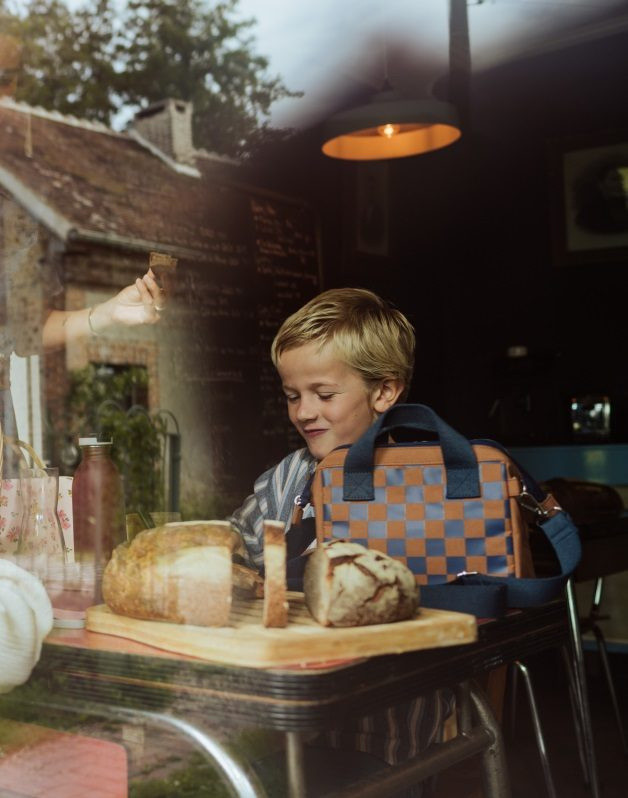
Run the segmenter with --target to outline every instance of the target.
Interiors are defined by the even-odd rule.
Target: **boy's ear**
[[[395,378],[384,378],[374,391],[372,400],[373,408],[377,413],[383,413],[396,403],[404,389],[404,384],[402,380]]]

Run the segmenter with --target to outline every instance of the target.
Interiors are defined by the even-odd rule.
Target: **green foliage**
[[[151,512],[163,506],[163,494],[161,460],[161,443],[165,428],[164,420],[151,417],[137,402],[138,396],[145,393],[148,382],[146,369],[134,367],[112,374],[103,373],[92,364],[84,369],[72,373],[68,404],[74,440],[90,432],[98,432],[101,439],[113,439],[112,457],[124,479],[126,509],[127,513],[139,510]]]
[[[205,491],[192,491],[188,490],[181,504],[181,514],[182,520],[215,519],[223,518],[230,514],[238,504],[238,499],[230,496],[209,494]]]
[[[290,94],[279,78],[267,76],[268,60],[252,52],[253,40],[246,35],[255,20],[237,21],[233,20],[238,0],[219,1],[210,8],[200,0],[128,0],[129,17],[123,36],[119,58],[125,52],[127,60],[124,72],[120,74],[116,89],[126,102],[139,106],[168,97],[192,101],[194,108],[195,139],[208,149],[232,155],[241,154],[259,129],[258,117],[267,116],[273,101]]]
[[[218,798],[229,798],[232,793],[226,786],[217,772],[206,759],[199,754],[192,754],[187,766],[174,771],[164,778],[149,779],[143,774],[139,782],[132,781],[129,785],[129,798]]]
[[[165,777],[150,779],[148,773],[143,773],[139,781],[129,783],[129,798],[225,798],[232,794],[217,771],[201,753],[193,753],[186,760],[185,765],[173,770]],[[229,745],[244,762],[255,763],[255,771],[263,784],[267,795],[277,798],[286,798],[287,794],[283,756],[268,756],[281,750],[281,743],[276,743],[279,735],[261,730],[242,731]],[[163,764],[158,762],[157,768]]]
[[[195,145],[231,156],[244,155],[265,142],[286,136],[288,132],[272,130],[267,123],[273,101],[300,94],[289,91],[278,76],[270,76],[268,59],[254,52],[254,38],[249,34],[256,20],[236,20],[238,0],[226,0],[211,3],[200,0],[129,0],[123,9],[115,0],[86,0],[73,12],[60,0],[28,0],[24,3],[0,0],[0,26],[23,41],[23,68],[18,80],[16,99],[58,111],[108,123],[122,106],[138,109],[169,97],[194,102]]]
[[[30,0],[16,7],[23,9],[23,14],[10,14],[0,6],[0,17],[7,32],[19,38],[22,45],[22,69],[19,75],[16,99],[25,101],[32,105],[107,123],[117,107],[110,91],[115,78],[113,59],[114,14],[110,0],[94,0],[74,12],[70,11],[62,0]]]

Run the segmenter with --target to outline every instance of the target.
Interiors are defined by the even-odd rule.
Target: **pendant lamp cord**
[[[383,73],[384,77],[380,91],[387,91],[392,89],[392,85],[389,80],[388,61],[388,48],[387,43],[384,39],[382,49],[383,53],[382,57],[383,63]]]
[[[449,100],[458,110],[463,129],[468,129],[470,125],[470,88],[471,66],[470,45],[467,6],[467,0],[449,0]]]

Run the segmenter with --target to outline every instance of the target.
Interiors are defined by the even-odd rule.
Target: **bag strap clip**
[[[522,492],[515,498],[521,507],[530,511],[535,515],[545,519],[550,518],[563,511],[551,494],[547,494],[540,502],[523,486]]]

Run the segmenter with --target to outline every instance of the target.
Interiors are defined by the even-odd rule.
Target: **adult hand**
[[[93,329],[97,333],[112,325],[120,325],[131,326],[156,323],[165,307],[165,294],[156,281],[154,274],[150,268],[142,278],[137,278],[135,282],[121,290],[117,295],[93,308],[90,319],[90,323]]]

